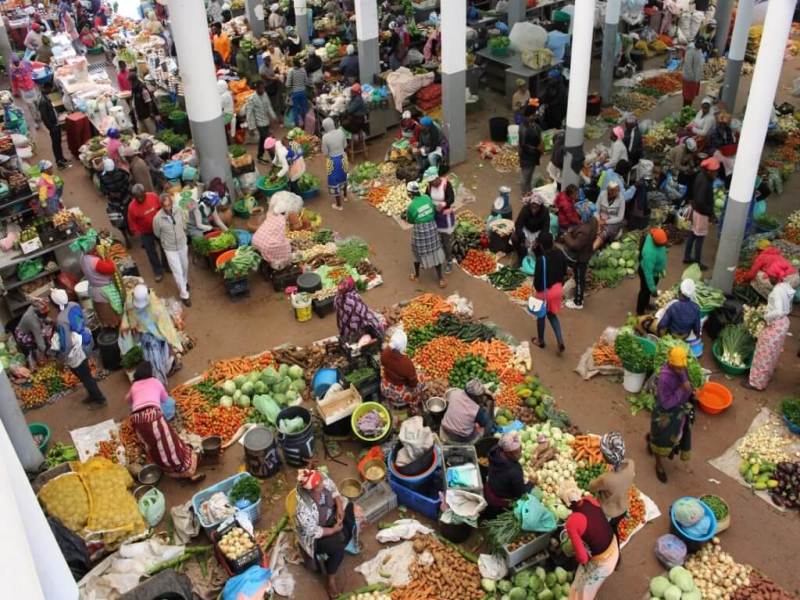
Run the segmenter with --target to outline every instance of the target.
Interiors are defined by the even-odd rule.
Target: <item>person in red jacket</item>
[[[575,204],[578,198],[578,189],[576,185],[570,183],[563,191],[559,192],[555,199],[555,206],[557,210],[558,222],[560,230],[564,232],[581,223],[582,219],[576,209]]]
[[[156,243],[152,224],[155,216],[161,208],[158,195],[152,192],[146,192],[141,184],[135,184],[131,190],[133,199],[128,208],[128,227],[131,234],[140,236],[142,245],[146,253],[154,273],[156,282],[160,282],[163,278],[164,266],[166,259],[161,257],[159,253],[160,244]]]

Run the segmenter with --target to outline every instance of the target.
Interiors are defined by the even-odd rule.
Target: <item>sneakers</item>
[[[564,306],[569,309],[576,310],[580,310],[584,309],[582,304],[577,304],[571,299],[565,301]]]
[[[58,162],[56,164],[58,169],[67,169],[69,168],[73,165],[65,160],[64,161]]]
[[[445,269],[444,270],[446,274],[451,274],[453,269],[452,262],[449,262],[445,265]]]
[[[191,307],[192,305],[191,299],[189,298],[184,298],[186,299],[181,299],[182,303],[187,307]]]

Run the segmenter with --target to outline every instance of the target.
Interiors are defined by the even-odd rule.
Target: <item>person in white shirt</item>
[[[701,108],[692,121],[688,124],[687,129],[690,135],[704,137],[708,135],[715,123],[715,117],[712,108],[712,98],[704,97],[701,103]]]
[[[611,134],[612,141],[612,145],[609,157],[606,166],[614,169],[621,160],[628,160],[628,152],[624,142],[624,127],[617,125],[619,126],[614,127]]]

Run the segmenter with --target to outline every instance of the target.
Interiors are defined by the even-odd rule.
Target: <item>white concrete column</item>
[[[584,156],[583,149],[591,60],[595,0],[576,0],[574,9],[570,72],[565,138],[565,154],[562,172],[562,186],[565,187],[570,184],[579,184],[579,171],[583,164]]]
[[[263,34],[265,29],[265,23],[264,4],[263,0],[246,0],[245,3],[246,15],[253,35],[257,38]]]
[[[26,471],[34,473],[39,469],[44,461],[44,457],[34,442],[26,420],[14,391],[1,365],[0,366],[0,425],[7,433],[14,449],[16,457]]]
[[[205,9],[202,0],[168,0],[169,13],[175,17],[171,19],[171,28],[185,92],[186,109],[192,133],[192,138],[198,154],[201,179],[208,182],[217,177],[228,183],[229,189],[233,190],[225,130],[212,53],[207,36],[198,34],[207,30]]]
[[[507,11],[507,24],[510,32],[516,23],[527,21],[526,16],[527,4],[525,0],[509,0]]]
[[[745,55],[748,39],[749,30],[752,20],[755,0],[739,0],[736,18],[727,60],[724,81],[720,97],[730,113],[734,112],[742,65]]]
[[[293,0],[295,11],[295,27],[298,35],[301,41],[304,46],[309,44],[310,40],[308,21],[308,16],[307,0]]]
[[[764,31],[770,34],[762,36],[751,84],[751,90],[758,91],[749,95],[744,117],[722,231],[720,235],[711,284],[727,293],[732,291],[734,272],[737,266],[756,178],[776,92],[782,70],[785,47],[789,34],[796,0],[770,0],[764,23]]]
[[[373,0],[356,0],[354,5],[356,21],[357,44],[359,64],[359,81],[364,84],[373,84],[376,76],[380,73],[379,39],[379,32],[377,3]]]
[[[614,77],[615,59],[616,40],[621,8],[621,0],[608,0],[606,7],[605,20],[603,34],[603,40],[601,64],[601,75],[600,80],[602,102],[605,106],[611,104]]]
[[[13,52],[8,34],[3,21],[0,17],[0,54],[4,61],[6,72],[10,72]]]
[[[466,142],[466,2],[461,0],[443,2],[441,6],[441,20],[442,58],[441,71],[442,75],[444,127],[449,143],[449,159],[451,166],[466,161],[467,150]]]
[[[730,22],[733,11],[735,0],[719,0],[716,7],[715,18],[717,25],[715,40],[716,47],[720,55],[724,55],[728,37],[730,32]]]

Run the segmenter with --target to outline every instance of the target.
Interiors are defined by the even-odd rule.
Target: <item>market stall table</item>
[[[536,89],[539,83],[539,79],[551,69],[552,65],[545,66],[537,70],[531,69],[523,64],[519,53],[513,52],[507,56],[495,56],[488,47],[477,51],[475,54],[486,61],[486,68],[487,84],[494,90],[504,94],[509,104],[516,88],[516,79],[525,79],[529,89]]]
[[[86,114],[79,112],[72,112],[65,117],[64,125],[67,141],[67,145],[74,158],[79,156],[80,147],[89,141],[92,136],[92,125]]]

